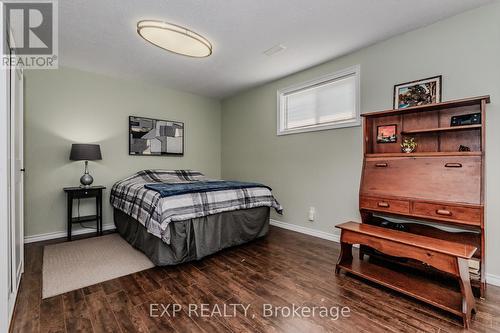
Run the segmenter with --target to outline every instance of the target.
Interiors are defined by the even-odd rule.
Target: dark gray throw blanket
[[[196,182],[184,183],[155,183],[143,185],[148,189],[158,192],[162,198],[178,195],[193,193],[219,191],[252,188],[265,188],[272,190],[271,188],[265,185],[257,183],[236,181],[194,181]]]

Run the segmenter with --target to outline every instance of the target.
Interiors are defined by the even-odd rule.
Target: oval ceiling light
[[[191,57],[201,58],[210,56],[212,53],[212,45],[206,38],[186,28],[173,24],[165,22],[153,20],[142,20],[137,23],[137,31],[140,36],[152,44],[165,50],[178,54]]]

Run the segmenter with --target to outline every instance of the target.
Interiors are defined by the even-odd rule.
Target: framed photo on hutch
[[[377,143],[393,143],[397,142],[397,125],[393,124],[394,125],[385,125],[377,126]]]
[[[393,105],[393,109],[398,109],[422,105],[438,103],[441,102],[441,91],[442,75],[433,77],[399,84],[394,86]]]

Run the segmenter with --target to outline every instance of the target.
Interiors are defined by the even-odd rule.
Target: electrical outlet
[[[311,223],[312,222],[314,221],[316,216],[316,212],[315,207],[311,207],[309,208],[308,219]]]

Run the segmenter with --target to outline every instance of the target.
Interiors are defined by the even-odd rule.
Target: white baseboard
[[[270,222],[271,225],[301,233],[320,238],[336,242],[340,242],[340,236],[335,234],[317,230],[289,223],[279,221],[271,219]],[[491,285],[500,286],[500,276],[495,275],[486,273],[486,282]]]
[[[24,237],[24,243],[30,243],[60,238],[63,238],[67,236],[67,231],[61,231],[59,232],[54,232],[42,234],[27,236]],[[95,233],[97,231],[94,229],[82,228],[73,231],[72,234],[73,236],[91,233]],[[107,224],[103,226],[103,231],[112,230],[116,228],[114,224]]]
[[[486,273],[486,282],[491,285],[500,286],[500,276],[495,275]]]
[[[305,234],[316,237],[336,242],[340,242],[340,236],[335,234],[317,230],[311,228],[300,226],[294,224],[278,221],[270,218],[270,223],[271,225],[290,230]]]

